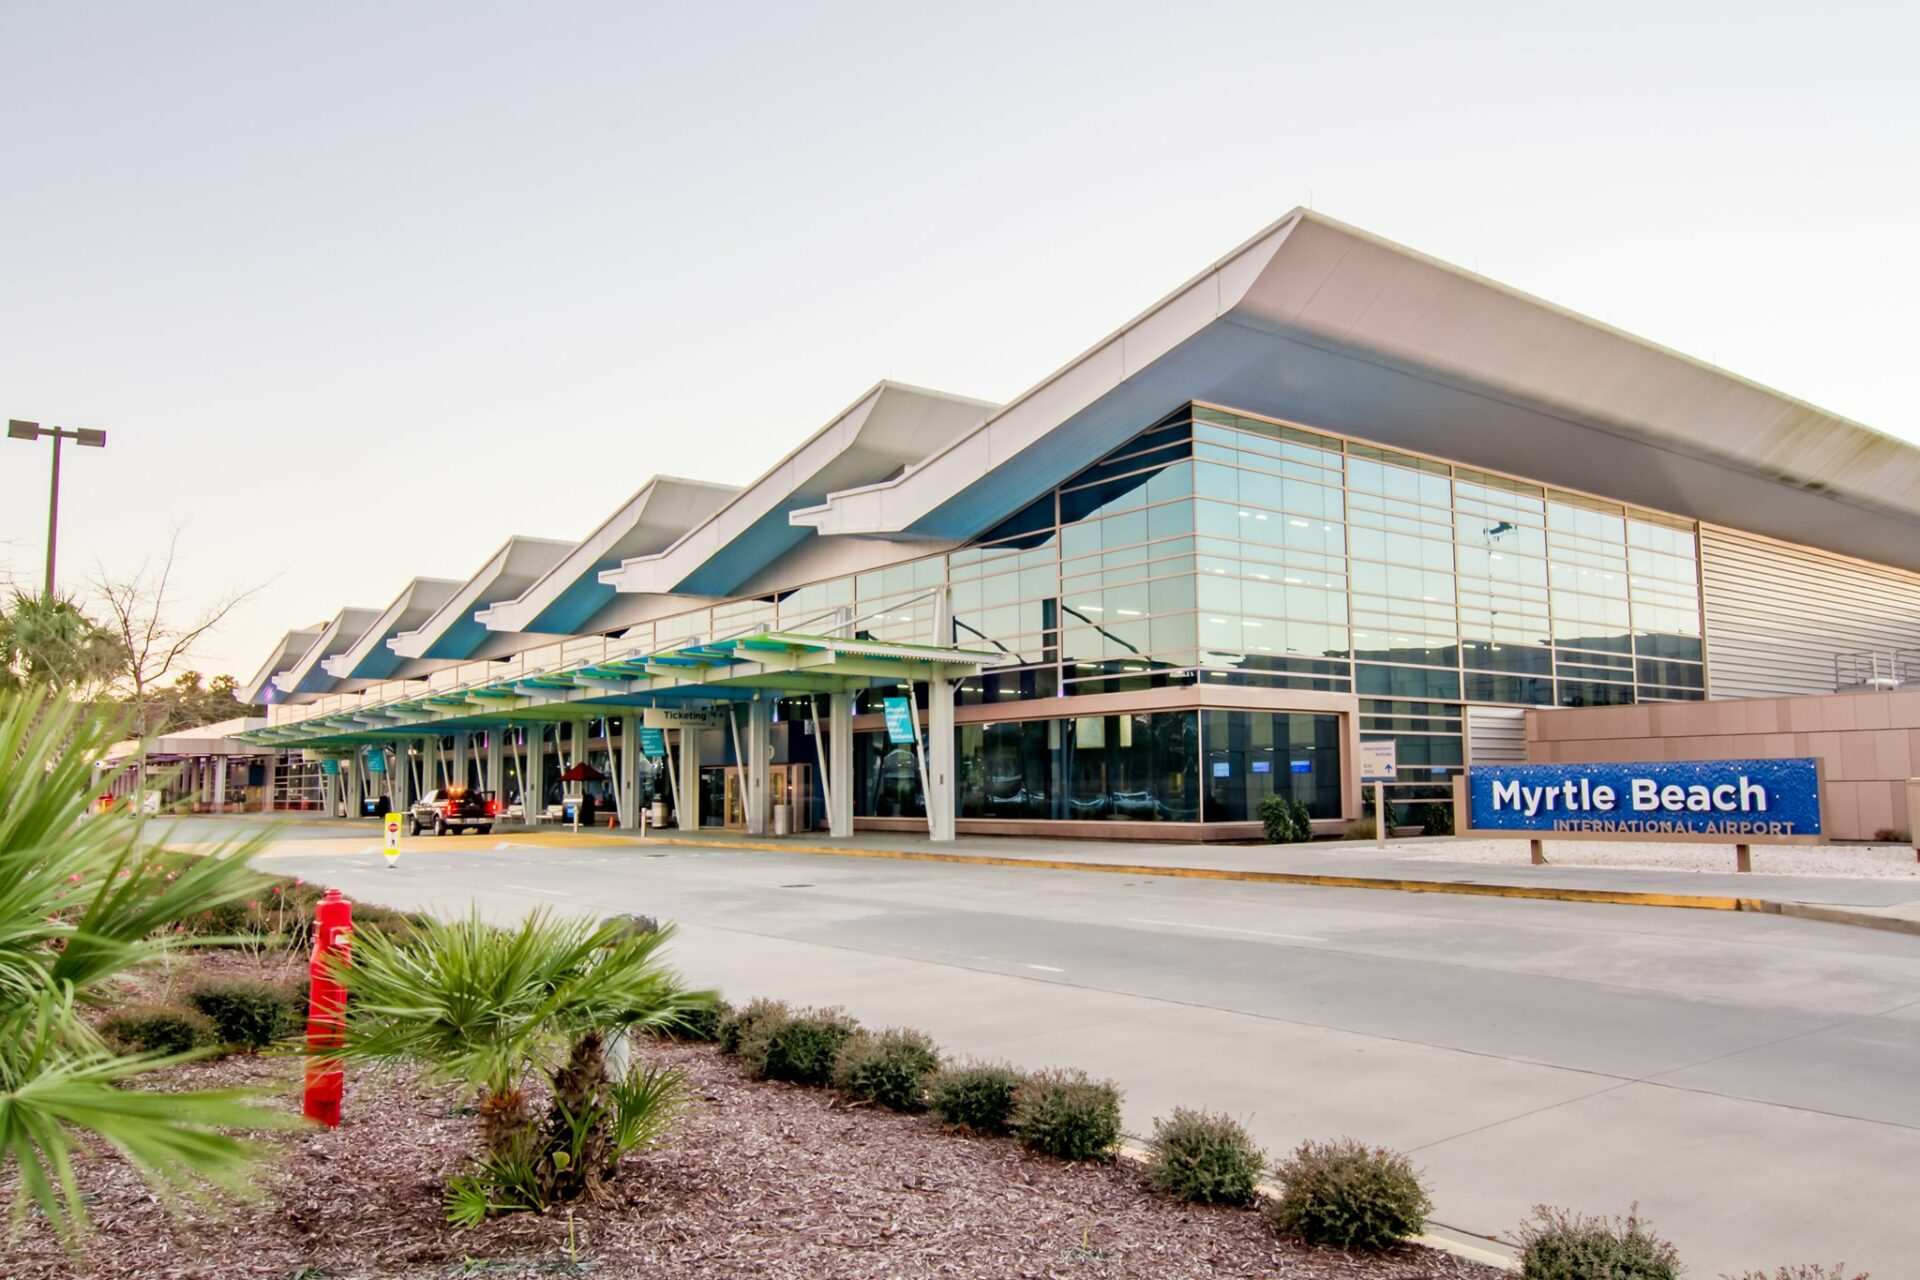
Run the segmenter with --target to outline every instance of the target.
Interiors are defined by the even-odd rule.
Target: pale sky
[[[130,569],[182,526],[182,613],[233,586],[270,582],[197,656],[201,670],[249,675],[281,632],[351,606],[384,607],[412,575],[467,578],[510,533],[579,539],[655,472],[745,483],[882,376],[1002,401],[1034,383],[1296,203],[1314,208],[1905,438],[1920,440],[1920,73],[1920,6],[1909,4],[1152,4],[784,5],[601,3],[81,4],[0,0],[0,416],[108,429],[107,450],[66,452],[60,544],[63,584]],[[48,447],[0,440],[0,567],[37,588],[44,552]]]

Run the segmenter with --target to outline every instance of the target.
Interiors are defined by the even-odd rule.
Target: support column
[[[955,837],[955,684],[951,681],[936,675],[929,683],[928,731],[927,735],[929,836],[933,842],[951,842]]]
[[[617,741],[618,749],[615,762],[618,781],[617,792],[620,808],[618,819],[622,828],[638,828],[641,803],[639,793],[641,776],[638,727],[640,712],[638,708],[628,708],[621,717],[622,725]]]
[[[340,776],[345,812],[349,818],[359,818],[362,789],[360,779],[361,762],[359,752],[355,749],[342,760]]]
[[[831,803],[828,814],[829,834],[834,837],[845,837],[853,834],[853,739],[852,726],[854,695],[850,693],[830,694],[827,750],[825,763]]]
[[[483,773],[483,789],[492,792],[497,800],[504,806],[503,727],[493,726],[484,731],[486,740]]]
[[[770,829],[771,719],[772,701],[765,699],[756,699],[749,703],[744,748],[747,759],[743,762],[746,787],[744,799],[746,830],[749,835],[765,835]]]
[[[281,758],[278,751],[272,751],[265,757],[263,775],[263,794],[259,811],[263,813],[273,812]],[[141,771],[136,776],[135,804],[138,804],[138,782],[145,774]]]
[[[700,826],[699,800],[700,758],[700,731],[692,728],[683,728],[677,731],[679,738],[679,772],[677,825],[680,830],[697,831]]]
[[[227,777],[231,762],[229,757],[217,757],[213,780],[211,806],[213,812],[218,814],[225,812],[225,801]]]
[[[413,797],[412,761],[409,755],[410,740],[396,738],[393,742],[393,759],[390,765],[389,784],[394,811],[404,814],[411,808]]]
[[[530,826],[544,821],[545,813],[544,797],[546,786],[545,760],[547,724],[532,723],[527,726],[527,776],[523,782],[522,799],[525,820]]]

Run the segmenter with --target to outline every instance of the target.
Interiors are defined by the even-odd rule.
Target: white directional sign
[[[1397,776],[1397,743],[1393,740],[1379,741],[1362,741],[1359,745],[1359,761],[1362,781],[1394,781]]]

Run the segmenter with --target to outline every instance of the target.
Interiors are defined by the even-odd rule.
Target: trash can
[[[650,825],[656,828],[664,828],[668,822],[668,807],[665,801],[655,801],[651,807]]]
[[[790,834],[791,828],[791,817],[792,807],[788,804],[779,804],[774,806],[772,810],[773,822],[773,834],[777,836],[784,836]]]

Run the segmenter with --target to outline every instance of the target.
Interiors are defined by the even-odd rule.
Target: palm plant
[[[210,1184],[238,1192],[247,1190],[256,1147],[225,1131],[297,1124],[287,1114],[250,1105],[242,1091],[144,1092],[123,1086],[189,1055],[124,1055],[111,1051],[82,1016],[85,1009],[111,1001],[113,980],[187,939],[166,929],[172,922],[248,895],[259,880],[245,865],[260,840],[231,842],[202,857],[182,859],[165,853],[142,819],[120,815],[87,818],[96,763],[123,730],[120,720],[40,692],[0,693],[0,1167],[16,1167],[15,1221],[34,1208],[70,1243],[88,1221],[72,1157],[76,1137],[89,1133],[116,1148],[157,1190],[197,1194]]]
[[[352,966],[341,971],[349,996],[344,1056],[354,1060],[422,1065],[430,1079],[467,1085],[477,1091],[482,1141],[475,1173],[455,1178],[448,1186],[448,1212],[456,1223],[469,1224],[495,1212],[541,1209],[583,1195],[597,1195],[624,1153],[655,1141],[670,1121],[683,1092],[680,1073],[644,1068],[610,1079],[608,1064],[611,1037],[672,1030],[713,1003],[713,993],[688,991],[658,957],[672,930],[637,933],[621,920],[597,924],[535,912],[511,929],[488,925],[475,913],[461,920],[421,922],[397,937],[356,934]],[[543,1076],[551,1099],[545,1116],[536,1116],[527,1088],[535,1076]]]

